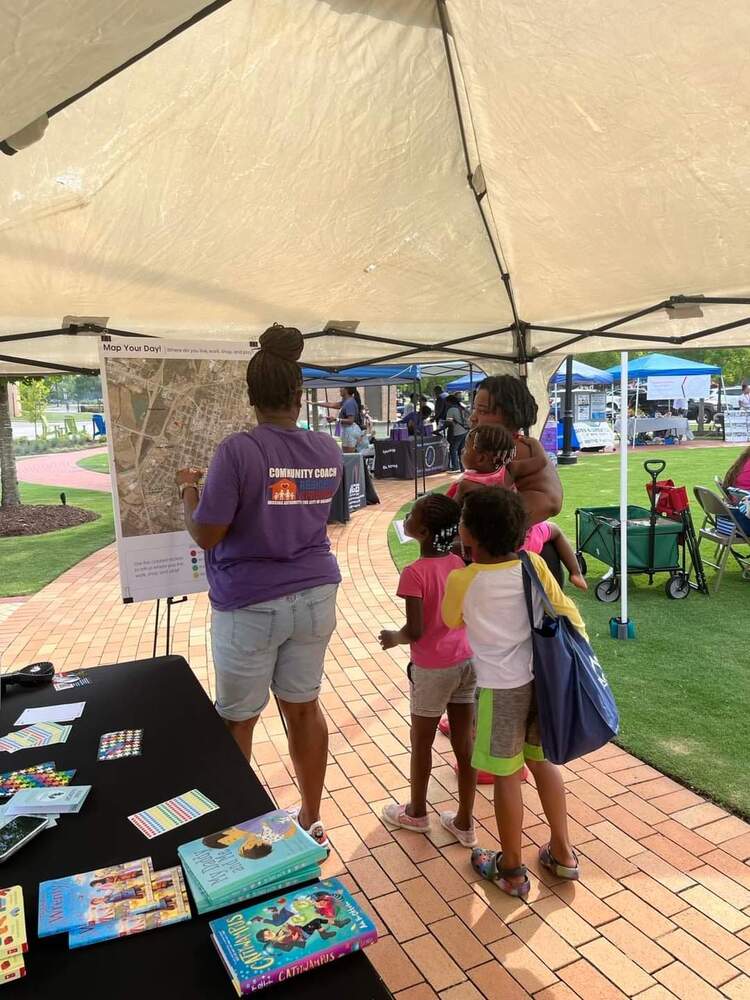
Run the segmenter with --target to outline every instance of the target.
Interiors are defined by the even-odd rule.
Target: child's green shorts
[[[533,681],[518,688],[504,689],[479,688],[477,692],[477,711],[476,732],[472,763],[475,768],[500,776],[513,775],[522,768],[525,760],[540,761],[544,760],[537,720]]]

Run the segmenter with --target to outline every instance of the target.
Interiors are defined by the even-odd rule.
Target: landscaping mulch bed
[[[0,537],[28,536],[43,534],[97,520],[100,516],[92,511],[76,507],[59,505],[25,505],[0,508]]]

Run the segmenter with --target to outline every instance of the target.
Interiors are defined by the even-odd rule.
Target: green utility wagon
[[[665,588],[667,595],[674,600],[687,597],[691,589],[686,563],[683,525],[678,521],[659,515],[644,507],[630,504],[627,508],[627,573],[632,574],[648,574],[651,583],[655,573],[669,573]],[[620,535],[620,506],[576,509],[576,553],[584,576],[587,570],[584,552],[611,567],[611,571],[596,585],[595,595],[601,602],[610,603],[619,600],[621,568]]]

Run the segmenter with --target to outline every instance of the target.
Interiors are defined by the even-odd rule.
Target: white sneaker
[[[456,813],[451,811],[445,811],[440,813],[440,819],[441,825],[457,839],[459,843],[468,848],[474,848],[477,844],[477,839],[473,825],[467,830],[463,830],[455,826]]]
[[[322,822],[319,820],[313,823],[309,828],[302,827],[309,836],[320,846],[330,852],[331,846]],[[298,823],[301,805],[287,811]]]

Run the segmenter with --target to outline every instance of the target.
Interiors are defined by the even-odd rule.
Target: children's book
[[[21,955],[28,950],[23,894],[21,886],[14,886],[0,890],[0,957],[4,959]]]
[[[342,956],[365,947],[377,940],[377,932],[370,918],[365,914],[338,880],[333,879],[320,882],[309,888],[295,890],[275,899],[210,922],[212,938],[238,995],[242,996],[278,982],[287,981],[302,973],[327,964]]]
[[[307,868],[301,869],[295,874],[261,886],[253,890],[243,889],[217,897],[209,899],[186,869],[185,876],[199,914],[203,914],[227,907],[275,892],[281,892],[287,889],[311,881],[320,879],[320,865],[314,865]]]
[[[76,813],[80,810],[91,788],[91,785],[75,785],[75,786],[44,788],[27,788],[16,792],[6,806],[5,811],[6,815],[40,815],[51,813],[58,815]]]
[[[190,906],[181,868],[177,867],[154,873],[152,883],[154,898],[153,907],[148,912],[128,914],[110,922],[98,924],[85,930],[69,932],[68,944],[71,949],[131,935],[185,921],[191,918]]]
[[[280,880],[325,860],[328,852],[302,830],[291,815],[283,810],[277,810],[180,846],[178,850],[179,857],[194,882],[212,903],[236,892],[247,891],[245,898],[255,889]]]
[[[25,962],[22,955],[3,959],[0,960],[0,983],[10,982],[24,977],[26,974]]]
[[[133,913],[139,913],[150,909],[154,903],[152,884],[153,867],[150,857],[131,862],[40,883],[38,933],[39,937],[91,927],[104,922],[110,922]]]

